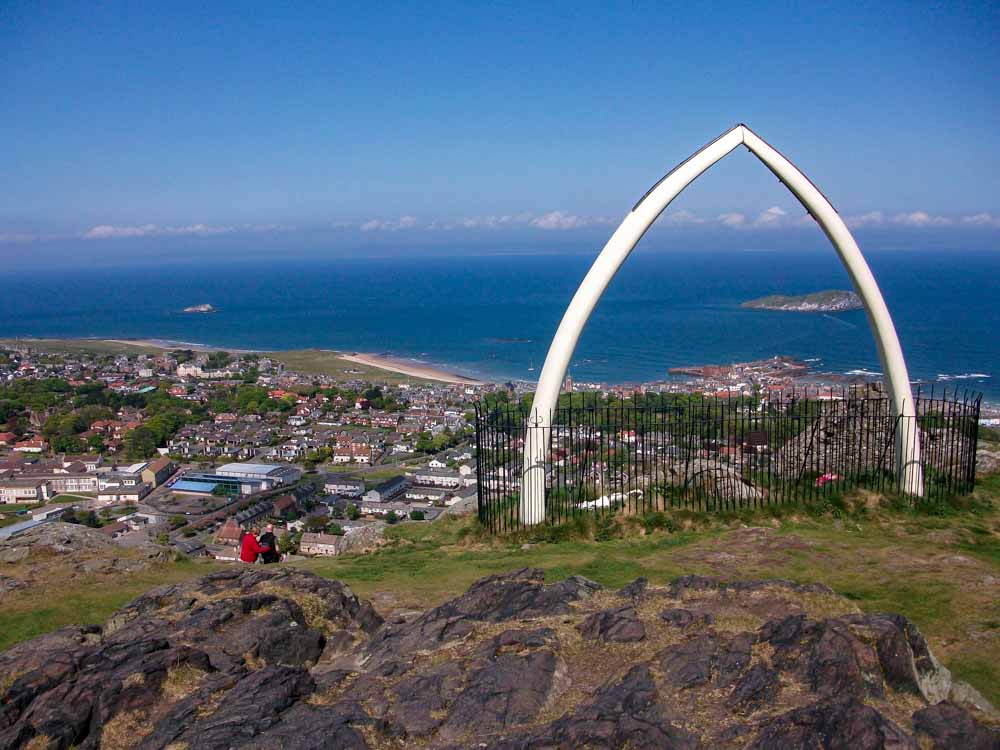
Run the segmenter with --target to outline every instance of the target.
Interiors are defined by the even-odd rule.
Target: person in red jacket
[[[240,557],[240,561],[244,563],[255,563],[259,555],[270,550],[269,546],[259,544],[257,538],[259,530],[255,528],[244,534],[241,541]]]

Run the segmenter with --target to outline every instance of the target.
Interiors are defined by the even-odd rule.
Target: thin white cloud
[[[985,212],[962,217],[960,221],[964,226],[985,227],[1000,227],[1000,217],[994,217],[991,213]]]
[[[918,210],[913,212],[898,214],[892,217],[891,222],[898,225],[921,228],[932,226],[945,226],[953,223],[951,219],[941,216],[933,216],[923,211]]]
[[[588,219],[565,213],[561,211],[552,211],[537,217],[530,220],[530,225],[537,228],[545,230],[571,230],[585,227],[594,222]]]
[[[784,217],[785,217],[787,212],[778,206],[773,206],[760,213],[754,222],[754,226],[760,228],[776,228],[780,226]]]
[[[674,226],[697,225],[706,223],[704,219],[689,211],[683,209],[669,213],[664,217],[664,222],[669,225]]]
[[[717,218],[717,220],[724,225],[733,228],[739,228],[744,226],[746,218],[744,214],[735,212],[722,213]]]
[[[359,228],[363,232],[386,231],[391,232],[416,228],[418,224],[417,217],[406,215],[393,220],[385,220],[375,219],[362,223]]]
[[[174,227],[151,224],[127,226],[103,225],[98,225],[84,232],[81,237],[88,240],[97,240],[162,236],[211,236],[233,232],[237,228],[226,226],[212,226],[199,223],[191,225]]]
[[[881,225],[884,221],[884,214],[880,211],[872,211],[856,216],[850,216],[845,219],[845,223],[851,228],[861,228]]]
[[[154,234],[158,228],[152,224],[138,226],[124,226],[102,225],[95,226],[82,234],[83,239],[108,239],[138,237],[148,236]]]
[[[433,223],[432,227],[446,230],[467,229],[483,229],[494,230],[512,226],[527,224],[534,217],[530,214],[525,213],[516,215],[496,215],[462,217],[455,220]]]

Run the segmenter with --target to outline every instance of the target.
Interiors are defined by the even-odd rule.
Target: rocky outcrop
[[[0,542],[0,596],[9,591],[27,590],[57,574],[62,579],[68,578],[114,576],[136,571],[169,558],[172,554],[169,549],[145,539],[126,548],[118,544],[97,530],[85,526],[52,521]]]
[[[1000,447],[995,444],[979,446],[976,456],[976,470],[977,476],[987,476],[996,473],[1000,470]]]
[[[780,581],[724,582],[692,575],[658,587],[641,579],[614,593],[580,576],[547,585],[540,570],[526,569],[479,579],[465,594],[427,611],[386,621],[342,584],[292,569],[239,566],[195,581],[152,590],[118,612],[103,626],[63,628],[0,653],[0,748],[129,748],[187,750],[241,747],[290,749],[407,747],[444,748],[724,748],[998,748],[1000,737],[981,696],[958,686],[935,660],[917,628],[902,616],[862,614],[827,588]]]

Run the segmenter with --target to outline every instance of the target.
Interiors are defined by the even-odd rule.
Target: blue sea
[[[201,262],[167,266],[7,272],[0,274],[0,336],[156,338],[210,345],[267,350],[315,347],[394,354],[489,378],[536,379],[558,321],[595,255],[582,254]],[[742,301],[773,293],[796,294],[851,286],[833,251],[646,252],[639,250],[628,260],[607,291],[586,328],[570,370],[577,381],[636,382],[665,378],[668,367],[749,360],[783,354],[813,360],[818,370],[839,373],[880,370],[876,352],[863,311],[827,315],[750,311],[739,308]],[[990,401],[1000,401],[1000,252],[883,251],[866,254],[894,318],[913,379],[984,392]],[[219,312],[207,315],[183,314],[184,306],[210,302]]]

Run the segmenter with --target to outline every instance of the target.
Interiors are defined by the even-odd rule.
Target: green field
[[[19,345],[26,345],[40,352],[53,353],[69,353],[120,354],[130,355],[141,354],[158,354],[164,350],[160,348],[137,343],[90,339],[38,339],[34,338],[16,339],[5,338],[0,340],[0,347]]]

